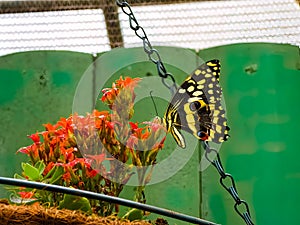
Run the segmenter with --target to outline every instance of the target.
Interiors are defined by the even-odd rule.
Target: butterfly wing
[[[182,104],[182,100],[184,99],[178,99],[178,101],[174,102],[174,105],[170,103],[164,116],[164,123],[168,132],[170,132],[174,138],[176,142],[181,148],[185,148],[185,140],[183,136],[180,131],[182,127],[181,121],[180,119],[180,115],[177,109],[180,108],[180,104]],[[175,97],[177,93],[176,93],[174,97]]]
[[[219,60],[212,60],[203,64],[194,71],[191,76],[188,77],[179,88],[173,97],[168,107],[164,117],[165,124],[167,129],[172,135],[179,146],[185,149],[185,142],[180,130],[184,130],[192,134],[197,138],[204,141],[212,141],[216,143],[219,143],[227,140],[229,128],[227,125],[227,121],[225,117],[225,111],[221,105],[222,90],[219,84],[220,68]]]

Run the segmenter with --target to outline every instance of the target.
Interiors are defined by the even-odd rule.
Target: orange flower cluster
[[[75,168],[79,163],[86,174],[93,174],[91,164],[92,161],[82,157],[77,147],[77,142],[76,138],[74,134],[74,127],[73,120],[80,121],[81,123],[86,125],[94,123],[94,114],[98,112],[95,111],[94,113],[85,117],[81,117],[76,115],[71,116],[67,118],[61,118],[57,123],[53,125],[49,123],[44,125],[45,131],[38,133],[33,134],[28,137],[32,139],[33,144],[29,146],[21,148],[17,151],[19,152],[27,154],[30,156],[30,161],[34,166],[38,161],[43,161],[46,166],[43,172],[43,175],[46,176],[51,170],[54,166],[61,166],[65,169],[65,173],[63,177],[66,182],[69,183],[70,179],[66,179],[76,170]]]
[[[18,152],[27,154],[30,158],[29,164],[22,164],[23,171],[22,176],[27,179],[77,188],[115,196],[120,194],[124,186],[131,177],[133,173],[130,168],[137,167],[140,186],[144,186],[150,181],[152,169],[147,175],[147,170],[141,169],[148,166],[152,167],[155,165],[157,153],[162,149],[165,138],[165,129],[157,119],[151,122],[134,123],[130,121],[134,112],[134,105],[135,95],[134,90],[141,78],[120,78],[109,88],[102,89],[103,96],[101,99],[103,103],[107,104],[112,112],[95,110],[85,116],[81,116],[74,114],[67,118],[62,118],[55,124],[44,124],[45,131],[36,133],[29,136],[34,144],[19,149]],[[60,194],[55,193],[50,197],[39,191],[28,190],[28,192],[23,190],[18,194],[24,198],[35,198],[45,202],[49,202],[49,198],[53,200],[52,205],[57,205],[64,198]],[[112,205],[91,201],[92,206],[98,208],[98,213],[102,215],[108,215],[113,212],[113,208],[118,211],[117,207]],[[35,168],[40,175],[36,176],[32,174]]]
[[[135,78],[125,77],[125,79],[124,80],[121,76],[120,79],[116,81],[116,82],[112,84],[112,88],[106,88],[102,90],[103,95],[101,99],[101,101],[105,103],[111,108],[115,101],[115,100],[119,95],[120,91],[127,92],[129,93],[131,97],[131,101],[129,102],[133,103],[135,98],[134,89],[137,85],[141,78]],[[125,95],[127,94],[123,94],[121,95]]]

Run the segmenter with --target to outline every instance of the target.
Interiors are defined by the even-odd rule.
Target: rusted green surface
[[[251,214],[257,224],[298,224],[300,220],[298,202],[300,198],[300,170],[298,144],[298,133],[300,121],[299,115],[300,111],[299,103],[300,65],[299,48],[295,46],[275,44],[240,44],[213,48],[201,51],[199,55],[205,59],[219,58],[222,63],[222,74],[220,79],[226,101],[229,124],[231,128],[231,139],[223,145],[220,153],[226,170],[233,175],[237,182],[237,187],[241,198],[247,200],[251,210]],[[202,176],[202,192],[203,198],[202,215],[211,220],[224,224],[244,225],[243,221],[238,217],[233,208],[233,201],[218,183],[218,177],[214,168],[210,167]]]
[[[0,112],[1,116],[0,125],[0,152],[1,156],[0,161],[1,175],[12,176],[15,171],[19,169],[21,155],[14,154],[18,148],[30,143],[26,135],[30,134],[42,129],[42,124],[56,121],[63,116],[67,116],[71,113],[72,101],[77,83],[83,73],[91,62],[91,56],[87,54],[74,53],[70,52],[55,52],[38,51],[34,52],[28,52],[9,55],[0,57]]]

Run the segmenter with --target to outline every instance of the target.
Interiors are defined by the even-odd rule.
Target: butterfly
[[[220,143],[227,140],[229,136],[227,132],[231,129],[227,125],[227,120],[225,116],[225,110],[221,104],[222,90],[219,84],[220,69],[220,65],[219,61],[215,59],[202,64],[189,76],[185,80],[177,90],[170,103],[164,115],[163,122],[166,129],[174,138],[177,144],[182,148],[186,147],[184,136],[181,133],[181,129],[192,134],[198,139],[204,141],[211,141],[216,143]]]

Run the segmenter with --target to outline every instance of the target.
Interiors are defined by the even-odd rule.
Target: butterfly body
[[[167,131],[171,133],[177,143],[180,147],[185,148],[186,146],[184,138],[180,130],[184,130],[192,134],[201,141],[212,141],[216,143],[220,143],[227,140],[229,128],[225,116],[225,111],[222,106],[221,102],[222,92],[219,82],[220,70],[220,65],[218,60],[211,60],[198,67],[190,76],[186,78],[173,97],[167,109],[163,120]]]

